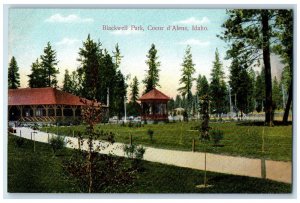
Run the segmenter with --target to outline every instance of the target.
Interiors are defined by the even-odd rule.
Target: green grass
[[[133,186],[122,188],[117,193],[207,193],[290,193],[292,189],[292,185],[262,179],[207,172],[208,182],[213,187],[200,189],[195,186],[203,184],[204,172],[202,171],[143,161],[144,171],[137,173]],[[19,147],[15,144],[17,137],[10,135],[8,137],[8,192],[24,192],[28,193],[33,192],[53,193],[80,192],[76,184],[76,181],[70,177],[63,171],[62,164],[63,159],[70,155],[71,150],[67,149],[62,150],[58,156],[54,156],[50,145],[42,143],[36,143],[36,152],[33,152],[33,142],[27,139],[23,146]]]
[[[207,151],[211,153],[223,154],[237,156],[241,156],[255,158],[264,158],[274,160],[292,161],[292,125],[271,127],[252,125],[243,125],[243,123],[231,122],[227,122],[225,123],[211,123],[210,126],[214,129],[218,129],[224,131],[224,139],[219,143],[223,146],[213,146],[212,140],[207,146]],[[114,124],[98,125],[97,129],[115,133],[115,138],[117,142],[130,143],[130,134],[133,138],[133,143],[159,148],[190,151],[192,150],[192,140],[196,139],[196,151],[204,151],[204,144],[199,141],[199,131],[192,131],[191,128],[200,124],[196,122],[190,122],[188,123],[182,122],[180,123],[158,124],[151,124],[145,125],[141,128],[125,127]],[[84,131],[84,126],[75,126],[71,127],[55,127],[47,128],[47,131],[63,135],[68,136],[72,136],[72,130]],[[147,133],[148,128],[154,130],[153,141],[151,141]],[[264,152],[263,149],[263,138],[264,140]],[[46,131],[44,127],[42,130]]]

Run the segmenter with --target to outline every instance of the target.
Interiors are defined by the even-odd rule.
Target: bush
[[[221,139],[222,141],[224,133],[224,132],[220,130],[211,130],[210,133],[212,140],[213,138],[214,145],[218,145]]]
[[[147,134],[149,135],[151,142],[153,139],[153,137],[154,131],[150,129],[148,129]]]
[[[52,137],[50,140],[50,144],[53,150],[54,154],[59,150],[60,150],[65,146],[64,137],[60,136],[54,136],[56,137]]]
[[[145,152],[145,148],[144,148],[141,146],[137,146],[133,144],[131,145],[125,145],[123,149],[125,153],[126,157],[127,157],[133,160],[131,164],[133,168],[139,171],[143,170],[142,162],[141,161],[143,158]]]

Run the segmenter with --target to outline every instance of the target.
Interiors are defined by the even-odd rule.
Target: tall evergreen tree
[[[209,84],[205,76],[204,75],[202,76],[201,77],[200,73],[197,79],[197,83],[196,88],[198,98],[199,97],[203,96],[209,93]]]
[[[150,49],[148,52],[146,63],[148,65],[149,69],[147,70],[147,74],[143,82],[145,85],[145,94],[154,88],[155,88],[159,86],[159,69],[160,63],[158,60],[157,51],[154,44],[152,44]]]
[[[228,58],[238,58],[243,59],[240,61],[247,63],[248,67],[254,64],[258,64],[262,58],[264,64],[265,72],[265,96],[266,94],[265,103],[265,121],[267,125],[271,126],[273,125],[272,108],[272,86],[271,67],[270,58],[271,44],[270,40],[272,37],[272,27],[273,27],[271,23],[275,22],[274,18],[274,14],[275,10],[269,9],[244,9],[236,9],[232,10],[227,11],[229,18],[224,22],[223,26],[225,30],[221,39],[225,40],[225,41],[230,43],[231,47],[227,52]]]
[[[42,68],[38,58],[37,58],[35,62],[32,63],[31,68],[31,74],[28,75],[29,78],[28,85],[31,88],[36,88],[47,87],[46,81],[44,76],[45,76],[43,68]]]
[[[56,76],[59,72],[59,71],[56,67],[58,63],[57,59],[56,58],[56,53],[52,48],[50,42],[48,42],[46,47],[44,49],[44,54],[40,56],[41,60],[40,65],[43,70],[44,74],[44,78],[46,85],[46,87],[57,87],[57,81]]]
[[[211,103],[211,107],[212,113],[215,113],[219,115],[227,111],[227,106],[226,108],[227,100],[227,91],[226,84],[224,80],[224,74],[221,61],[220,60],[218,50],[216,49],[215,55],[215,59],[213,63],[213,66],[211,74],[211,82],[209,86],[210,87]]]
[[[115,49],[115,51],[113,51],[114,64],[115,64],[116,69],[118,69],[121,63],[121,58],[122,60],[123,56],[121,56],[120,49],[119,50],[119,46],[120,45],[116,44]]]
[[[90,37],[90,35],[89,34],[85,42],[83,42],[83,46],[79,51],[79,57],[77,60],[81,63],[79,68],[78,71],[79,76],[82,77],[82,96],[88,99],[95,99],[99,100],[100,95],[97,95],[97,87],[99,87],[100,79],[99,80],[100,70],[100,66],[99,61],[101,60],[102,56],[101,43],[97,43],[93,41]]]
[[[264,110],[264,103],[265,93],[264,89],[265,89],[264,70],[262,69],[261,73],[258,72],[256,77],[255,84],[255,95],[254,93],[256,104],[256,111],[258,112],[262,112],[260,111]]]
[[[63,84],[63,88],[62,90],[69,93],[73,93],[72,90],[72,82],[71,77],[68,70],[66,69],[65,71]]]
[[[20,81],[19,68],[17,64],[17,62],[14,56],[11,59],[10,64],[9,62],[8,73],[8,88],[11,89],[18,89],[16,88],[20,87]]]
[[[180,95],[186,96],[187,100],[187,104],[186,109],[189,115],[191,113],[192,99],[192,91],[191,93],[192,84],[195,79],[194,80],[193,75],[195,72],[195,67],[194,69],[195,64],[193,64],[192,58],[191,47],[189,46],[187,46],[185,53],[184,60],[183,58],[183,63],[181,64],[183,68],[181,69],[182,73],[182,77],[180,80],[180,84],[184,85],[177,90],[182,94]]]
[[[137,77],[135,76],[133,79],[131,86],[131,102],[136,103],[138,98],[139,92],[138,86],[139,84]]]

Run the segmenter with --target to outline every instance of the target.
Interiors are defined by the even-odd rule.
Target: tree
[[[262,112],[260,111],[264,110],[264,105],[265,91],[263,91],[265,88],[264,71],[264,69],[262,69],[261,73],[257,73],[257,74],[255,82],[255,91],[254,96],[256,100],[256,111],[258,112]]]
[[[58,63],[57,59],[56,58],[56,53],[52,48],[50,42],[48,42],[46,47],[44,49],[44,55],[41,55],[41,60],[40,65],[43,70],[44,77],[43,75],[46,85],[46,87],[57,87],[57,81],[56,76],[59,72],[59,71],[56,67]]]
[[[41,67],[41,65],[38,58],[37,58],[35,62],[32,63],[31,68],[31,74],[27,76],[29,77],[28,86],[31,88],[38,88],[45,87],[47,86],[45,78],[44,71]]]
[[[291,10],[276,10],[276,14],[275,27],[279,30],[276,30],[275,36],[279,39],[280,43],[274,46],[274,52],[281,56],[282,60],[282,62],[286,65],[285,68],[285,72],[290,74],[286,74],[284,78],[281,79],[283,80],[287,80],[289,84],[288,93],[288,97],[283,118],[283,122],[286,123],[288,120],[289,111],[291,107],[292,102],[293,84],[292,80],[293,66],[293,11]]]
[[[203,75],[202,77],[199,73],[199,75],[197,79],[196,91],[198,96],[198,97],[205,96],[203,95],[208,94],[209,90],[209,84],[205,76]]]
[[[225,29],[221,38],[230,44],[230,48],[227,52],[228,58],[240,58],[242,62],[247,63],[248,68],[253,64],[260,65],[260,61],[263,60],[265,71],[265,96],[266,94],[265,103],[265,121],[268,126],[273,126],[272,107],[272,79],[271,75],[270,50],[271,43],[270,40],[272,37],[272,25],[269,23],[274,22],[274,14],[275,10],[271,10],[261,9],[260,10],[248,9],[243,10],[241,9],[235,9],[233,10],[228,10],[227,13],[229,17],[224,23],[223,26]]]
[[[191,90],[192,86],[192,82],[196,79],[193,78],[194,71],[195,73],[195,67],[194,69],[195,64],[193,64],[192,58],[191,47],[189,46],[187,46],[185,53],[184,60],[183,58],[183,63],[181,64],[183,68],[181,69],[182,73],[182,77],[180,80],[180,84],[184,85],[177,90],[182,94],[180,95],[186,96],[188,105],[186,109],[189,115],[192,112],[190,112],[192,104],[192,94]]]
[[[247,67],[242,66],[238,59],[236,57],[232,62],[230,68],[230,75],[229,79],[230,79],[229,83],[231,88],[232,88],[232,92],[231,93],[236,96],[237,107],[240,111],[241,118],[243,114],[244,113],[248,113],[252,111],[253,111],[254,91],[254,84],[253,80],[256,78],[253,78],[247,70]]]
[[[210,87],[211,103],[211,111],[219,115],[222,113],[226,112],[226,106],[227,92],[226,85],[224,79],[224,74],[221,61],[220,60],[218,51],[216,48],[215,57],[215,61],[213,62],[213,66],[211,74],[211,82],[209,86]]]
[[[272,83],[273,87],[272,91],[273,96],[274,106],[279,109],[281,106],[282,108],[282,100],[281,89],[279,85],[279,83],[276,77],[276,75],[273,80],[273,85]]]
[[[119,46],[120,45],[116,44],[115,49],[115,51],[113,51],[113,58],[115,59],[114,62],[116,69],[118,69],[120,65],[121,61],[121,60],[123,57],[120,52]]]
[[[139,92],[138,86],[139,84],[137,77],[135,76],[133,79],[133,81],[131,85],[131,102],[136,103],[138,98]]]
[[[147,74],[143,82],[145,85],[145,93],[149,92],[149,91],[158,86],[159,86],[159,69],[160,63],[158,60],[157,51],[154,44],[152,44],[150,49],[148,52],[146,63],[147,64],[149,68],[147,72]]]
[[[99,63],[102,58],[101,42],[97,43],[93,41],[90,37],[90,35],[89,34],[85,42],[83,42],[83,46],[79,51],[79,58],[77,59],[80,63],[80,68],[78,69],[78,73],[79,75],[82,79],[82,89],[81,96],[82,96],[88,99],[95,99],[99,100],[100,95],[97,95],[97,87],[99,87],[100,79],[99,80],[100,70],[100,65]]]
[[[69,72],[66,68],[65,72],[63,84],[63,88],[62,90],[69,93],[73,93],[72,90],[72,86],[71,75],[70,77]]]
[[[18,89],[16,88],[20,87],[20,76],[18,70],[19,72],[19,66],[18,68],[17,62],[14,56],[11,59],[10,64],[9,62],[8,75],[8,88],[11,89]]]

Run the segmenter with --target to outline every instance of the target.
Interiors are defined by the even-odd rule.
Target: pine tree
[[[78,71],[79,76],[82,78],[82,90],[81,95],[86,98],[89,99],[95,99],[99,100],[100,95],[98,94],[97,93],[97,87],[102,87],[99,85],[100,81],[100,66],[99,62],[102,58],[102,56],[101,43],[97,43],[93,41],[90,37],[90,35],[89,34],[85,42],[83,42],[83,46],[79,51],[79,57],[77,60],[81,63],[79,68]]]
[[[43,68],[42,68],[38,58],[37,58],[35,62],[32,63],[31,68],[31,74],[27,76],[29,77],[28,86],[31,88],[36,88],[47,87],[47,81],[46,81],[44,76],[45,76]]]
[[[131,85],[131,97],[130,101],[134,103],[136,103],[138,98],[139,92],[138,86],[139,84],[137,77],[135,76],[133,79],[133,81]]]
[[[193,64],[192,58],[191,47],[189,46],[187,46],[185,53],[184,60],[183,58],[183,63],[181,64],[183,68],[181,69],[182,73],[182,77],[180,80],[180,84],[184,85],[177,90],[181,93],[181,94],[187,98],[187,104],[186,109],[188,113],[188,116],[191,112],[192,100],[192,94],[191,90],[193,81],[195,80],[193,77],[194,71],[195,73],[195,67],[194,69],[195,64]]]
[[[113,58],[115,59],[114,62],[116,69],[118,69],[121,63],[121,58],[122,60],[123,56],[121,56],[120,49],[119,50],[119,46],[120,45],[116,44],[115,49],[115,51],[113,51]]]
[[[209,90],[209,84],[205,76],[201,76],[200,73],[197,79],[197,87],[196,85],[197,96],[200,97],[205,95],[208,94]]]
[[[18,89],[16,88],[20,87],[20,76],[18,70],[19,72],[19,66],[18,68],[17,62],[14,56],[11,59],[10,64],[9,62],[8,75],[8,88],[11,89]]]
[[[221,61],[220,60],[218,51],[216,48],[215,57],[215,61],[213,62],[213,66],[211,74],[211,82],[209,86],[210,88],[211,103],[211,107],[212,113],[215,113],[219,115],[222,113],[226,112],[227,108],[226,109],[227,97],[227,91],[226,84],[224,80],[224,74]]]
[[[66,68],[65,72],[63,84],[63,88],[62,90],[69,93],[73,93],[72,89],[72,85],[71,76],[70,77],[69,72]]]
[[[146,64],[147,64],[149,68],[147,72],[146,78],[142,81],[145,85],[145,94],[154,88],[155,88],[159,86],[159,71],[160,62],[156,60],[158,60],[157,51],[154,44],[152,44],[147,56]]]
[[[256,101],[256,111],[258,112],[262,112],[260,111],[264,110],[264,105],[265,91],[263,91],[265,88],[264,72],[262,69],[261,73],[257,73],[255,84],[255,94],[254,94]]]
[[[41,55],[41,60],[40,65],[43,70],[44,74],[44,78],[46,85],[45,87],[57,87],[57,81],[56,76],[59,72],[59,71],[56,67],[58,63],[57,59],[56,58],[56,53],[52,48],[50,42],[48,42],[46,47],[44,49],[44,55]]]

